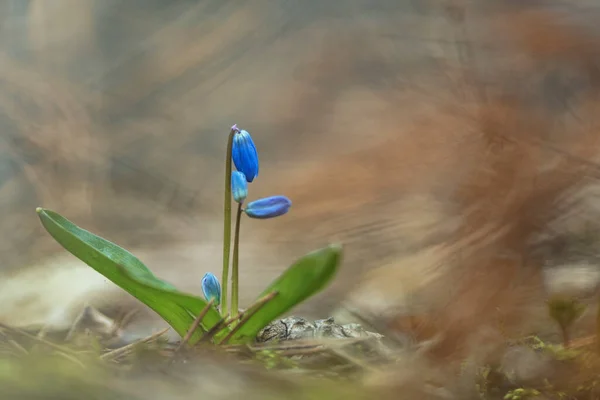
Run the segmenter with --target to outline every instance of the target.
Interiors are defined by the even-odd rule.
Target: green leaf
[[[272,321],[295,306],[322,290],[332,279],[337,271],[341,257],[342,249],[340,245],[332,245],[310,253],[298,260],[281,275],[260,295],[259,299],[273,292],[278,292],[277,296],[261,308],[245,322],[231,338],[230,343],[243,343],[254,339],[260,330]]]
[[[57,213],[49,210],[40,208],[36,209],[42,224],[52,237],[69,252],[139,300],[160,315],[179,335],[184,336],[196,317],[207,304],[203,298],[180,292],[171,284],[158,278],[138,259],[128,251],[116,245],[77,226]],[[216,309],[211,308],[204,318],[201,325],[204,330],[208,330],[220,321],[220,315]],[[190,340],[191,345],[201,338],[201,332],[196,331]]]

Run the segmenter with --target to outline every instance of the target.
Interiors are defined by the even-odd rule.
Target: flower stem
[[[242,211],[242,203],[239,203],[238,206],[235,225],[234,242],[233,252],[232,271],[232,292],[231,313],[232,317],[237,317],[239,310],[238,304],[239,284],[239,246],[240,226]]]
[[[228,139],[227,145],[226,162],[224,205],[224,225],[223,248],[223,265],[221,281],[222,288],[221,313],[223,316],[228,314],[228,290],[229,268],[230,258],[231,236],[231,205],[232,201],[231,188],[232,162],[232,156],[233,138],[238,128],[234,125],[231,129]]]

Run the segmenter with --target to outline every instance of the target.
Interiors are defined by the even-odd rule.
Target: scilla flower
[[[205,274],[201,281],[201,285],[204,296],[208,301],[214,299],[214,305],[219,305],[221,298],[221,287],[219,282],[215,275],[209,272]]]
[[[257,177],[259,170],[259,164],[257,151],[254,143],[249,133],[244,130],[240,130],[233,136],[232,151],[232,158],[237,170],[244,174],[247,182],[252,182]]]
[[[276,217],[287,213],[291,206],[291,202],[286,196],[273,196],[264,198],[248,203],[244,211],[249,217],[259,219],[266,219]]]
[[[242,203],[246,199],[248,192],[248,187],[246,179],[243,173],[237,171],[233,171],[231,178],[231,187],[232,195],[234,199],[237,203]]]

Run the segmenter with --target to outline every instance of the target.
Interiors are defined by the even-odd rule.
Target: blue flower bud
[[[214,298],[214,305],[219,305],[221,296],[221,287],[219,282],[215,275],[209,272],[210,273],[206,273],[202,279],[201,285],[204,296],[208,302]]]
[[[246,199],[248,192],[248,187],[246,179],[243,173],[237,171],[233,171],[231,178],[231,187],[232,195],[234,199],[237,203],[242,203]]]
[[[235,165],[236,169],[244,174],[247,182],[252,182],[257,177],[259,170],[259,164],[257,151],[254,143],[249,133],[243,129],[234,134],[232,146],[232,158]]]
[[[291,202],[286,196],[273,196],[264,198],[248,203],[244,211],[249,217],[259,219],[264,219],[276,217],[287,213],[291,206]]]

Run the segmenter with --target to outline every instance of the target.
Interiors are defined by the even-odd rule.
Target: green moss
[[[521,400],[534,399],[542,394],[537,389],[523,388],[518,388],[510,391],[504,396],[504,400]]]

